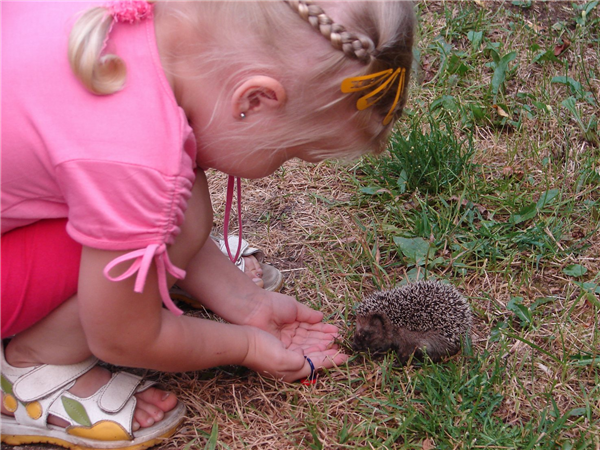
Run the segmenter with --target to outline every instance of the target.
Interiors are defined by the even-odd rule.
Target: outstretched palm
[[[311,358],[316,368],[329,368],[347,361],[347,356],[340,352],[339,347],[334,341],[339,335],[339,329],[334,325],[322,323],[323,314],[300,303],[291,297],[276,293],[268,293],[268,300],[263,303],[248,320],[247,324],[254,326],[268,332],[278,338],[286,349],[299,353]]]

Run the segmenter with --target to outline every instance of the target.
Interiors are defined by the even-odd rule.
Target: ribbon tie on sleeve
[[[135,282],[134,291],[138,293],[142,293],[145,285],[147,276],[153,260],[156,265],[159,291],[163,302],[167,309],[176,315],[184,314],[174,303],[169,295],[166,276],[167,271],[176,278],[181,279],[185,278],[185,271],[173,265],[170,260],[166,250],[166,246],[163,242],[162,244],[152,244],[143,249],[136,250],[116,258],[106,265],[103,272],[106,278],[112,281],[121,281],[132,276],[137,272],[137,276]],[[112,277],[109,273],[116,266],[127,261],[133,261],[129,268],[122,274],[116,277]]]

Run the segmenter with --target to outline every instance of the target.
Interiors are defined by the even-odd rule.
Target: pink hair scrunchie
[[[132,24],[152,17],[153,13],[153,4],[146,1],[130,0],[123,1],[109,2],[106,7],[115,22],[126,23]]]

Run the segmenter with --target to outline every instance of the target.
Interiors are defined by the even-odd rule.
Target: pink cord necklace
[[[231,261],[235,264],[240,254],[242,243],[242,226],[241,203],[241,182],[240,178],[229,175],[228,182],[226,204],[224,223],[224,241],[227,252]],[[238,237],[238,245],[235,257],[232,254],[229,246],[228,237],[228,229],[230,218],[230,214],[232,206],[234,186],[237,181],[237,200],[239,236]]]

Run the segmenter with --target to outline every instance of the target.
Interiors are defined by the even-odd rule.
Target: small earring
[[[239,119],[243,119],[246,118],[246,114],[243,112],[241,112],[239,117],[241,118]]]

